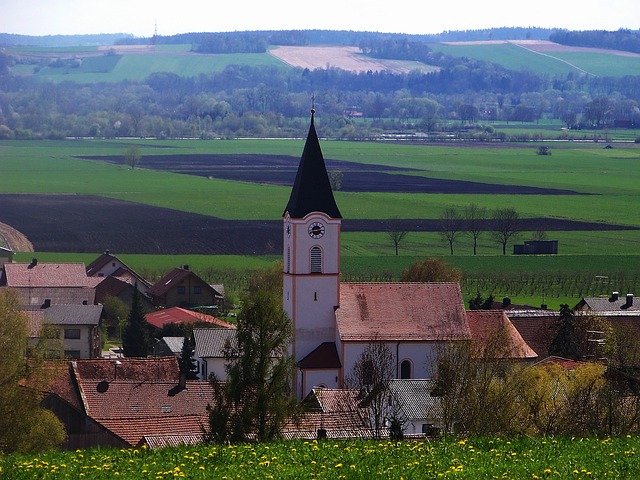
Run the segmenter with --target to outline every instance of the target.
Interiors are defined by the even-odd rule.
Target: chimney
[[[45,309],[50,307],[51,305],[51,299],[45,299],[43,304],[41,308]]]
[[[633,299],[634,295],[632,293],[628,293],[626,296],[626,301],[624,305],[620,308],[627,309],[633,306]]]
[[[613,291],[610,298],[609,299],[610,302],[614,302],[618,300],[619,296],[619,292],[615,291]]]
[[[509,297],[504,297],[502,301],[502,307],[503,309],[508,307],[511,305],[511,301]]]
[[[105,255],[110,255],[110,250],[108,249],[107,248],[104,252]]]
[[[32,258],[32,260],[28,267],[28,269],[34,268],[37,264],[37,258]]]

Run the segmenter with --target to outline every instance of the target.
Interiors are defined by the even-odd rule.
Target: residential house
[[[215,306],[220,304],[223,299],[223,295],[193,272],[192,272],[187,265],[174,269],[153,285],[147,292],[151,297],[155,305],[159,307],[170,307],[177,306],[187,308],[201,306]]]
[[[115,256],[111,254],[109,250],[105,250],[105,252],[97,258],[86,267],[86,272],[88,277],[115,277],[125,283],[132,285],[137,285],[140,292],[144,295],[151,286],[149,282],[122,261]]]
[[[176,357],[161,358],[137,359],[123,358],[115,360],[81,360],[72,362],[60,372],[56,380],[48,389],[43,405],[52,410],[65,425],[68,437],[64,447],[69,449],[110,446],[124,448],[143,444],[155,446],[201,442],[208,427],[207,405],[213,402],[213,391],[209,382],[195,381],[181,381]]]
[[[207,380],[213,373],[219,380],[226,380],[224,351],[227,344],[234,346],[236,341],[236,328],[193,328],[193,337],[195,345],[194,358],[198,366],[198,375],[200,379]]]
[[[213,316],[200,312],[188,310],[180,307],[170,307],[163,309],[157,310],[146,314],[146,319],[148,323],[157,329],[161,329],[166,325],[171,323],[178,324],[208,324],[208,326],[220,328],[232,328],[232,325]]]
[[[18,292],[22,304],[39,306],[47,304],[72,305],[94,305],[95,291],[90,283],[86,274],[84,264],[80,263],[40,263],[34,258],[31,263],[5,263],[0,274],[0,288],[12,288]]]
[[[557,330],[557,322],[559,315],[558,311],[543,309],[519,308],[504,310],[507,316],[522,338],[537,354],[538,360],[542,360],[549,356],[549,349]]]
[[[58,331],[65,357],[76,359],[89,359],[101,357],[101,322],[102,306],[98,305],[48,305],[44,307],[28,306],[24,308],[30,318],[31,344],[37,343],[42,327],[49,324]]]
[[[442,421],[443,415],[441,402],[439,397],[432,395],[436,387],[434,379],[421,379],[401,380],[396,379],[390,382],[386,394],[387,398],[386,409],[386,418],[397,417],[403,425],[403,434],[408,437],[436,435],[444,429]]]

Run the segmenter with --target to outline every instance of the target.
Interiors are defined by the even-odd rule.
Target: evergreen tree
[[[131,309],[128,316],[127,321],[122,333],[122,344],[123,352],[126,357],[146,357],[152,353],[152,338],[149,326],[146,320],[145,313],[139,295],[137,284],[133,294]]]
[[[241,295],[242,307],[238,317],[235,344],[226,344],[225,352],[227,380],[223,385],[214,375],[211,379],[214,389],[215,403],[208,408],[212,440],[217,441],[242,441],[254,434],[259,441],[267,441],[278,437],[285,421],[290,418],[295,408],[295,403],[291,395],[291,381],[294,365],[292,356],[288,352],[291,336],[291,323],[282,306],[281,268],[277,268],[255,272],[250,279],[248,290]]]
[[[184,337],[179,364],[180,373],[185,375],[187,380],[194,380],[198,379],[198,367],[194,358],[194,345],[190,335],[185,335]]]
[[[579,334],[576,320],[573,313],[567,304],[560,305],[560,312],[557,323],[557,330],[549,348],[549,355],[575,359],[579,358]]]

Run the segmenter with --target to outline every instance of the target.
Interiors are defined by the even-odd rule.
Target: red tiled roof
[[[230,324],[210,315],[185,309],[178,307],[172,307],[145,314],[148,323],[158,328],[162,328],[165,324],[172,323],[183,323],[187,324],[201,322],[205,322],[219,327],[228,328],[233,328],[233,325]]]
[[[544,358],[548,356],[549,347],[555,335],[557,316],[513,316],[507,311],[510,321],[518,331],[523,339],[537,354],[539,358]]]
[[[579,361],[556,356],[550,356],[541,361],[534,364],[534,366],[539,366],[558,365],[567,370],[572,370],[583,365],[586,365],[586,362]]]
[[[117,359],[121,364],[115,365],[113,359],[103,359],[77,360],[73,362],[76,371],[80,379],[87,380],[113,380],[116,374],[119,380],[124,380],[149,381],[153,380],[164,381],[176,381],[179,377],[179,369],[177,359],[171,356],[166,357],[144,358],[121,358]]]
[[[518,331],[511,322],[504,311],[498,310],[472,310],[467,312],[467,317],[472,337],[472,343],[475,354],[483,357],[488,355],[492,358],[527,359],[533,359],[539,355],[525,342]]]
[[[336,311],[336,318],[340,338],[344,341],[369,341],[373,339],[384,341],[425,341],[468,340],[472,337],[467,322],[460,288],[457,283],[342,283],[340,287],[340,306]]]
[[[298,362],[298,367],[302,369],[336,369],[341,368],[341,363],[338,354],[336,346],[334,342],[324,342],[311,352],[308,355]]]
[[[7,286],[16,288],[25,287],[87,287],[88,285],[84,264],[80,263],[38,263],[34,265],[33,263],[8,263],[4,265]]]

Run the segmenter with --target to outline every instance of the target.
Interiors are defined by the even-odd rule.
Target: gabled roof
[[[322,212],[333,218],[342,218],[334,198],[314,123],[314,111],[312,110],[311,122],[308,134],[290,197],[283,216],[288,212],[290,218],[302,218],[312,212]]]
[[[194,277],[218,296],[223,296],[193,272],[193,271],[183,268],[175,268],[153,285],[149,289],[147,293],[156,297],[161,297],[173,288],[173,287],[191,276]]]
[[[340,305],[335,312],[339,335],[342,341],[434,341],[471,340],[471,334],[467,321],[460,288],[457,283],[342,283],[340,287]]]
[[[388,390],[390,395],[407,419],[442,419],[442,406],[439,398],[430,394],[436,388],[436,384],[435,380],[429,379],[394,379],[389,382]]]
[[[475,355],[484,358],[496,358],[518,360],[535,359],[538,355],[523,339],[504,311],[500,310],[472,310],[467,312],[467,317],[472,336],[472,347]]]
[[[47,308],[41,309],[43,313],[44,321],[50,323],[58,325],[98,325],[103,308],[103,305],[52,305]]]
[[[633,295],[630,295],[631,305],[627,304],[627,296],[617,296],[605,297],[586,297],[575,307],[578,308],[584,307],[594,312],[640,312],[640,299],[636,299],[634,301]]]
[[[340,360],[335,343],[336,342],[324,342],[311,352],[308,355],[298,362],[298,367],[302,369],[338,369],[342,367]]]
[[[88,286],[87,277],[83,263],[41,263],[36,261],[29,263],[8,263],[4,264],[5,277],[7,286],[15,288],[36,287],[80,287],[85,288]]]
[[[164,342],[168,349],[174,354],[181,355],[184,339],[184,337],[172,337],[166,336],[161,338],[159,342]]]
[[[578,361],[557,356],[550,356],[534,364],[533,366],[546,366],[557,365],[567,370],[574,370],[574,369],[587,364],[587,362]]]
[[[201,358],[224,358],[224,349],[227,341],[231,342],[231,346],[235,345],[236,339],[236,328],[194,328],[193,335],[195,342],[195,354]]]
[[[117,262],[122,266],[114,271],[110,276],[119,277],[131,278],[148,288],[151,284],[117,257],[113,255],[107,250],[87,266],[86,269],[87,276],[95,276],[103,267],[112,262]]]
[[[72,366],[77,373],[77,376],[84,379],[93,379],[98,381],[107,380],[113,380],[116,375],[119,380],[146,381],[173,381],[179,379],[179,369],[176,357],[155,357],[153,358],[130,358],[106,359],[76,360],[72,362]],[[120,363],[115,365],[115,360]]]
[[[157,328],[162,328],[165,324],[172,323],[180,323],[189,324],[201,322],[205,322],[223,328],[233,328],[233,325],[230,324],[210,315],[185,309],[180,307],[173,307],[169,308],[163,309],[146,314],[146,318],[147,322]]]
[[[558,316],[558,312],[547,310],[533,311],[515,310],[505,311],[512,324],[516,328],[523,339],[537,354],[539,358],[544,358],[548,355],[548,351],[552,341],[556,333],[556,324]]]

